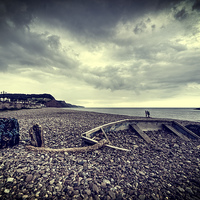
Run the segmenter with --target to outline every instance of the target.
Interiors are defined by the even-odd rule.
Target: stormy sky
[[[50,93],[57,99],[78,105],[89,107],[200,107],[200,1],[186,0],[71,0],[36,0],[32,1],[24,0],[0,0],[0,90],[10,93]]]

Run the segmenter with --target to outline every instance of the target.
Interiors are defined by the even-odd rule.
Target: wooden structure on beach
[[[152,142],[148,135],[144,132],[150,130],[155,131],[159,130],[166,129],[182,139],[186,141],[188,141],[192,138],[193,139],[200,139],[200,137],[184,126],[179,123],[180,122],[170,120],[154,119],[139,119],[135,120],[131,119],[124,119],[126,120],[122,120],[105,124],[101,126],[97,127],[82,134],[82,138],[85,142],[93,144],[98,143],[98,140],[95,139],[95,136],[101,132],[105,135],[105,138],[108,138],[107,134],[108,135],[110,131],[117,131],[122,130],[131,129],[143,139],[148,145]],[[107,144],[104,146],[120,150],[129,151],[131,150],[121,148]]]

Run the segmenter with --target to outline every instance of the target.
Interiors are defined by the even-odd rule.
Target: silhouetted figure
[[[150,116],[150,112],[146,110],[145,109],[145,114],[148,119]]]

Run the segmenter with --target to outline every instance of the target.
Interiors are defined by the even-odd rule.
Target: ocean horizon
[[[83,111],[87,111],[101,113],[115,114],[131,116],[145,117],[145,110],[148,110],[150,113],[150,117],[155,118],[165,118],[182,120],[186,120],[200,122],[200,110],[195,110],[197,109],[193,107],[187,108],[162,107],[149,107],[151,108],[145,107],[129,107],[131,108],[125,107],[126,108],[120,107],[104,107],[106,108],[100,107],[87,107],[85,108],[70,108],[73,109]]]

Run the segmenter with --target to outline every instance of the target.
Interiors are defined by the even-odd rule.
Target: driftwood
[[[101,129],[106,138],[109,143],[110,145],[111,143],[107,135],[103,129],[102,127]]]
[[[35,146],[36,147],[42,147],[46,146],[44,144],[43,131],[41,126],[37,124],[34,124],[36,125],[32,125],[34,126],[30,128],[29,133],[29,134],[31,138],[31,145]]]
[[[104,146],[107,142],[108,141],[104,139],[95,144],[91,146],[84,147],[74,148],[68,148],[56,149],[41,147],[37,147],[31,146],[29,145],[25,147],[29,150],[36,151],[52,152],[58,153],[71,152],[84,152],[93,151],[98,149]]]
[[[105,144],[106,147],[112,148],[117,150],[126,151],[131,151],[131,150],[119,147],[110,145],[109,144]]]

